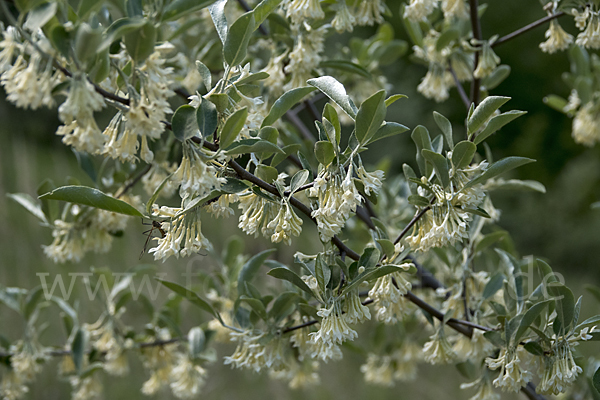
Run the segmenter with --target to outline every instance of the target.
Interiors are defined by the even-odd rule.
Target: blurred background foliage
[[[582,294],[583,283],[600,283],[600,270],[597,266],[600,230],[600,210],[594,210],[589,206],[600,199],[600,149],[576,145],[570,136],[571,120],[543,104],[543,97],[553,92],[567,98],[568,90],[560,75],[570,69],[566,53],[546,54],[538,50],[547,26],[541,26],[495,49],[504,64],[511,65],[512,73],[492,94],[513,97],[506,107],[528,111],[527,115],[508,125],[488,141],[496,159],[510,155],[534,158],[539,161],[516,170],[514,177],[539,180],[547,187],[547,194],[531,192],[493,192],[495,206],[502,210],[501,226],[511,233],[517,250],[522,256],[531,254],[546,258],[555,270],[564,274],[577,295]],[[101,255],[89,254],[78,264],[56,265],[43,256],[41,245],[52,242],[50,231],[39,226],[36,220],[17,204],[6,197],[6,193],[24,192],[35,196],[37,186],[45,179],[51,179],[57,184],[65,184],[69,175],[86,182],[86,175],[79,169],[74,155],[54,133],[59,124],[56,110],[24,111],[7,104],[3,92],[0,98],[0,280],[3,286],[33,287],[39,284],[37,272],[60,273],[89,271],[90,267],[107,267],[116,272],[125,271],[139,263],[153,263],[149,255],[137,261],[145,239],[140,221],[132,220],[125,235],[115,241],[111,252]],[[358,367],[365,361],[362,355],[345,350],[345,361],[322,366],[322,385],[308,392],[288,390],[285,384],[254,374],[229,369],[219,361],[211,368],[209,382],[203,390],[203,398],[337,398],[398,398],[443,399],[454,393],[461,398],[471,397],[468,392],[459,392],[458,386],[464,379],[454,370],[444,367],[422,366],[419,381],[389,390],[363,384]],[[387,118],[413,128],[419,124],[425,125],[433,135],[439,134],[431,116],[434,110],[446,115],[456,128],[462,127],[466,112],[456,90],[452,90],[450,99],[441,105],[428,100],[415,91],[417,85],[426,72],[425,67],[408,62],[410,51],[397,62],[382,69],[396,92],[409,96],[390,107]],[[506,0],[489,2],[482,20],[483,37],[507,34],[545,15],[538,1]],[[403,162],[414,163],[414,146],[407,133],[378,143],[364,156],[372,164],[387,165],[389,175],[401,173]],[[133,373],[130,377],[114,379],[114,384],[105,385],[107,399],[118,392],[118,397],[141,398],[140,387],[146,377],[134,372],[141,369],[138,361],[131,358]],[[53,368],[47,369],[31,390],[29,398],[67,398],[69,383],[56,384]],[[236,218],[205,223],[203,229],[218,251],[232,234],[237,233]],[[210,256],[189,261],[171,261],[156,266],[160,272],[168,273],[167,279],[178,280],[185,267],[198,262],[203,269],[211,266]],[[18,318],[5,308],[0,308],[0,322],[10,340],[17,339],[23,330]],[[281,245],[277,257],[284,262],[290,262],[292,253],[297,250],[309,253],[317,246],[316,235],[307,235],[294,249]],[[329,39],[328,46],[342,48],[351,37],[368,38],[375,33],[374,29],[360,28],[351,34],[335,35]],[[388,18],[398,38],[409,41],[399,16],[399,0],[388,0],[388,5],[393,15]],[[58,346],[65,342],[64,333],[52,323],[43,341]],[[201,315],[184,304],[184,330],[192,327]],[[247,253],[255,253],[271,245],[260,240],[245,237]],[[132,326],[143,324],[146,317],[133,306],[128,312]],[[564,17],[559,21],[571,33],[576,33],[570,17]],[[94,322],[100,306],[88,305],[90,318],[85,322]],[[219,350],[219,359],[233,351],[233,347]],[[588,294],[587,307],[596,307],[597,303]],[[51,321],[58,316],[48,312],[42,319]],[[76,285],[74,296],[84,290]],[[362,331],[368,336],[368,324]],[[520,398],[519,394],[502,398]],[[423,385],[430,380],[435,385]]]

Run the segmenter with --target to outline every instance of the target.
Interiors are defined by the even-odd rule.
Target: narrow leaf
[[[511,156],[502,159],[492,164],[483,174],[467,183],[461,190],[465,190],[479,183],[483,183],[489,179],[513,169],[518,167],[536,161],[528,158]]]
[[[268,115],[263,121],[260,128],[267,126],[272,125],[278,120],[290,109],[304,98],[308,94],[314,91],[315,87],[299,87],[301,88],[296,88],[284,93],[282,96],[277,99],[271,108]]]
[[[450,122],[446,117],[439,113],[434,111],[433,114],[434,120],[436,124],[442,132],[450,149],[454,149],[452,126]]]
[[[219,37],[222,43],[225,44],[227,36],[228,27],[227,22],[224,11],[227,1],[228,0],[218,0],[211,4],[208,8],[211,17],[217,31]]]
[[[322,77],[310,79],[306,83],[317,88],[326,95],[339,106],[353,119],[355,120],[358,110],[351,100],[342,84],[334,78],[330,76],[322,76]]]
[[[242,290],[246,281],[251,281],[256,274],[258,270],[267,258],[277,250],[275,249],[270,249],[261,252],[255,255],[248,260],[242,267],[239,274],[238,279],[238,290]]]
[[[198,294],[176,283],[160,279],[157,279],[160,283],[174,292],[178,294],[203,310],[207,312],[213,316],[223,324],[221,317],[217,311],[209,303],[198,296]]]
[[[376,141],[387,137],[392,136],[405,132],[410,129],[405,126],[395,122],[385,122],[375,133],[370,139],[367,143],[368,144],[372,143]]]
[[[99,190],[90,187],[82,186],[64,186],[56,189],[39,197],[41,199],[59,200],[93,207],[117,213],[133,216],[143,217],[143,216],[136,208],[125,202],[105,194]]]
[[[450,185],[449,169],[448,166],[448,162],[446,158],[440,154],[428,149],[423,149],[422,152],[423,157],[428,161],[433,164],[436,174],[445,189]]]
[[[355,134],[358,141],[362,144],[366,143],[377,131],[381,126],[384,121],[386,115],[385,96],[385,90],[380,90],[365,100],[361,105],[356,116]]]
[[[511,99],[509,97],[495,96],[489,96],[482,101],[474,110],[472,115],[468,119],[467,126],[469,135],[475,132],[482,127],[485,122],[492,116],[497,109]]]
[[[480,143],[507,124],[517,118],[527,113],[524,111],[520,111],[514,110],[493,117],[489,122],[482,132],[479,133],[475,138],[473,142],[476,145]]]
[[[247,106],[243,108],[238,110],[229,116],[224,125],[221,131],[220,136],[220,144],[221,148],[227,148],[234,142],[244,126],[248,115],[248,111]]]
[[[312,290],[308,287],[304,281],[293,271],[287,268],[281,267],[277,267],[279,268],[274,268],[270,270],[267,274],[276,278],[288,281],[307,293],[312,296],[313,294]]]
[[[253,12],[251,11],[240,16],[231,26],[223,47],[223,54],[225,60],[229,66],[236,66],[242,63],[242,62],[246,57],[248,44],[255,27],[255,22]]]
[[[42,208],[41,204],[28,194],[26,193],[18,193],[12,194],[8,193],[7,196],[18,203],[22,206],[28,211],[39,219],[43,222],[48,222]]]

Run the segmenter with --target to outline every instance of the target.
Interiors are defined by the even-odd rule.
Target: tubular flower
[[[576,45],[591,49],[596,49],[600,48],[600,16],[598,12],[593,12],[587,8],[582,14],[575,14],[576,26],[583,31],[579,33],[575,41]]]
[[[452,362],[456,359],[456,355],[453,350],[444,332],[444,326],[443,324],[438,328],[437,332],[430,337],[430,341],[425,343],[423,349],[425,362],[426,361],[432,364],[446,364]]]
[[[482,51],[477,68],[474,72],[474,77],[480,79],[485,78],[495,70],[497,66],[500,61],[500,59],[493,51],[489,42],[482,43]]]
[[[239,194],[239,203],[238,207],[242,210],[239,220],[238,227],[243,230],[246,234],[257,236],[261,232],[263,236],[268,237],[274,234],[274,230],[269,228],[269,223],[275,219],[279,213],[280,205],[278,202],[272,201],[257,194],[250,190]]]
[[[315,19],[323,19],[325,16],[320,4],[320,0],[293,0],[288,4],[287,10],[286,17],[291,18],[292,23],[300,23],[304,21],[304,19],[310,18]]]
[[[183,399],[197,398],[201,387],[204,385],[205,381],[206,371],[200,366],[192,362],[187,354],[179,354],[177,362],[171,371],[171,380],[170,387],[175,397]]]
[[[283,241],[286,245],[291,245],[291,240],[292,236],[299,236],[301,232],[302,220],[296,214],[292,207],[287,200],[282,200],[283,204],[279,207],[279,211],[276,217],[272,221],[267,224],[267,229],[274,232],[271,236],[271,242],[276,243]]]
[[[373,353],[369,353],[365,364],[360,367],[361,372],[364,374],[364,378],[366,382],[377,385],[390,387],[394,385],[394,370],[392,357],[388,355],[380,356]]]
[[[357,170],[357,175],[359,179],[363,184],[365,193],[370,196],[371,192],[377,194],[381,188],[384,176],[384,172],[379,170],[370,173],[366,171],[362,163],[362,160],[359,159],[359,166]]]
[[[468,18],[469,16],[467,9],[465,0],[442,0],[441,6],[444,13],[444,17],[448,19],[454,17],[464,19]]]
[[[73,388],[72,397],[73,400],[93,400],[100,399],[103,391],[103,387],[98,375],[95,373],[82,379],[75,376],[71,378],[71,384]]]
[[[335,235],[340,232],[351,213],[355,212],[362,199],[356,188],[352,177],[353,167],[351,162],[345,177],[342,181],[339,174],[335,171],[331,172],[329,168],[325,168],[320,172],[315,181],[315,185],[309,190],[309,196],[318,198],[319,207],[311,212],[312,217],[316,219],[321,239],[323,242],[327,242]]]
[[[297,38],[295,45],[289,55],[289,63],[284,67],[284,71],[291,75],[291,80],[283,87],[286,91],[298,87],[305,86],[307,80],[313,76],[312,71],[319,66],[322,58],[321,54],[324,48],[324,35],[329,25],[324,25],[317,29],[313,29],[308,24],[304,23],[300,25],[292,25],[293,36]]]
[[[473,388],[477,390],[474,396],[473,396],[468,400],[500,400],[501,397],[499,393],[494,392],[491,381],[486,374],[480,378],[472,382],[468,383],[464,383],[460,385],[460,389],[468,389]]]
[[[342,312],[341,305],[338,301],[334,301],[329,309],[322,308],[316,313],[322,317],[320,331],[310,333],[311,340],[315,344],[323,343],[324,344],[341,344],[347,340],[353,340],[358,336],[356,331],[355,331],[349,327],[347,319]]]
[[[500,374],[493,382],[496,387],[500,388],[504,391],[508,391],[517,392],[531,380],[532,375],[530,372],[523,370],[520,365],[520,361],[519,352],[526,352],[520,347],[516,349],[512,348],[509,349],[503,348],[500,353],[499,357],[495,359],[489,358],[485,360],[487,366],[493,370],[500,368]]]
[[[452,75],[448,72],[444,68],[437,64],[431,64],[429,69],[425,76],[421,81],[421,82],[416,89],[428,99],[433,99],[437,102],[442,102],[448,99],[449,95],[449,89],[453,86]]]
[[[7,99],[18,107],[36,109],[42,106],[51,107],[55,104],[52,95],[53,88],[58,82],[57,75],[52,73],[52,62],[46,62],[45,66],[42,66],[42,58],[38,52],[33,52],[26,67],[24,67],[24,61],[23,56],[19,56],[13,68],[7,70],[0,78],[0,82],[6,91]],[[0,53],[0,73],[3,68],[8,68],[8,65],[2,66],[2,56]],[[12,50],[9,44],[6,52]],[[8,59],[13,54],[7,54]]]
[[[235,211],[228,205],[239,201],[239,196],[236,194],[222,194],[217,200],[212,202],[207,206],[206,205],[206,210],[211,213],[213,217],[217,218],[221,217],[226,218],[233,215]]]
[[[232,367],[252,369],[256,372],[260,372],[264,368],[272,368],[276,370],[281,369],[284,365],[284,360],[282,354],[281,340],[277,339],[271,339],[263,332],[256,333],[249,331],[243,332],[234,332],[230,333],[231,340],[239,342],[233,355],[225,357],[224,364],[229,365],[231,363]]]
[[[410,0],[409,6],[406,6],[403,17],[409,19],[413,21],[418,22],[428,17],[433,11],[437,6],[438,0]]]
[[[411,283],[404,278],[400,272],[393,272],[377,279],[373,287],[368,293],[369,297],[374,300],[377,320],[389,324],[394,324],[405,314],[407,305],[404,296],[412,287]],[[407,269],[413,264],[407,263],[400,265]]]
[[[557,20],[551,20],[549,29],[546,31],[545,36],[547,40],[539,45],[540,49],[544,52],[551,54],[557,51],[567,49],[573,41],[573,36],[567,33],[560,25]]]
[[[17,53],[22,51],[23,47],[20,41],[20,37],[16,28],[12,26],[8,26],[5,30],[3,25],[0,25],[0,29],[2,30],[2,36],[3,38],[0,42],[0,74],[1,74],[10,69],[13,65],[13,59]]]
[[[382,15],[385,11],[385,6],[381,0],[363,0],[359,2],[359,8],[356,15],[356,19],[359,25],[372,25],[376,23],[382,23],[384,20]]]
[[[153,346],[142,349],[142,356],[143,366],[147,369],[151,371],[151,377],[143,384],[141,392],[145,395],[152,395],[158,392],[159,389],[169,384],[171,377],[171,372],[179,354],[176,349],[177,344],[167,344],[163,346]],[[159,332],[157,339],[164,340],[170,339],[170,335],[167,330]]]
[[[592,102],[588,102],[577,111],[573,120],[572,127],[572,135],[575,142],[590,147],[596,144],[600,139],[600,112],[598,106]]]
[[[555,341],[552,350],[553,355],[544,357],[544,372],[540,383],[536,389],[538,393],[545,394],[552,394],[557,395],[567,390],[577,378],[583,369],[577,365],[574,360],[571,347],[571,342],[564,340]]]
[[[288,54],[287,50],[281,54],[277,56],[272,55],[263,71],[268,73],[269,77],[265,79],[264,84],[265,87],[273,97],[279,97],[283,92],[283,88],[285,83],[286,77],[284,70],[284,61]]]
[[[362,304],[357,290],[353,290],[345,296],[346,299],[345,304],[347,309],[345,315],[346,319],[350,324],[361,323],[366,320],[370,320],[371,316],[370,311],[368,307]]]
[[[172,181],[176,186],[180,186],[179,194],[182,199],[192,199],[196,197],[205,197],[213,190],[219,190],[224,182],[225,184],[225,178],[218,178],[216,168],[205,162],[205,156],[200,147],[190,141],[186,141],[183,146],[183,157],[180,166],[174,173],[172,177]]]
[[[154,253],[155,260],[163,259],[163,262],[171,256],[175,256],[176,258],[188,256],[211,248],[211,244],[203,235],[201,231],[201,226],[200,211],[197,207],[185,212],[180,208],[170,208],[163,205],[159,210],[155,204],[152,215],[162,217],[169,217],[169,219],[161,223],[161,228],[164,232],[164,237],[159,237],[153,238],[158,241],[157,247],[150,249],[148,253]]]
[[[356,23],[356,18],[352,14],[346,4],[346,0],[342,0],[337,2],[336,7],[336,14],[335,18],[331,22],[333,28],[340,33],[347,31],[352,32],[353,28]]]

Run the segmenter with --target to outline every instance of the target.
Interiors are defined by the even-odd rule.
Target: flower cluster
[[[401,272],[394,272],[378,278],[368,294],[370,298],[374,300],[377,320],[387,324],[393,324],[402,319],[407,306],[404,296],[411,288],[412,284],[405,278]],[[414,264],[408,263],[400,264],[406,271]]]
[[[440,5],[445,18],[459,18],[464,19],[469,17],[465,0],[410,0],[409,5],[405,8],[404,17],[412,20],[418,22],[426,18]]]
[[[418,188],[420,196],[432,196],[431,205],[415,225],[411,234],[405,238],[405,242],[415,250],[424,252],[434,247],[442,247],[446,245],[452,245],[468,237],[468,224],[472,217],[466,210],[475,209],[482,203],[486,195],[481,183],[465,189],[465,184],[485,171],[488,165],[485,161],[476,165],[462,169],[453,168],[449,192],[439,185],[430,183],[424,176],[421,181],[429,188],[427,192],[423,187]]]
[[[572,9],[572,14],[574,15],[576,27],[581,31],[578,35],[575,41],[576,45],[591,49],[596,49],[600,48],[600,22],[599,11],[594,10],[591,6],[587,5],[582,12],[576,9]]]
[[[171,255],[177,258],[192,255],[211,248],[211,243],[202,235],[201,226],[200,211],[199,207],[195,207],[189,210],[184,210],[181,208],[174,208],[163,206],[159,208],[153,204],[153,215],[162,218],[169,218],[160,224],[165,236],[154,238],[158,242],[157,246],[149,250],[150,253],[154,253],[155,260],[162,259],[164,263]]]

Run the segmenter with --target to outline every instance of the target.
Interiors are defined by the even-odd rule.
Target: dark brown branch
[[[502,37],[493,43],[490,47],[495,47],[523,34],[537,27],[546,23],[547,22],[565,15],[565,12],[561,11],[552,15],[547,16],[531,23],[522,28],[515,31]]]
[[[142,171],[122,188],[119,192],[115,197],[115,198],[119,198],[127,192],[139,182],[150,170],[152,166],[152,164],[147,164]]]

